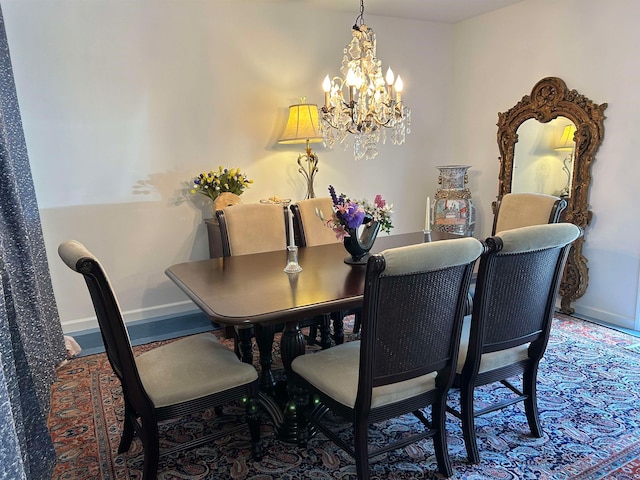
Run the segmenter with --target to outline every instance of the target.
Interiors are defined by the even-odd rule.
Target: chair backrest
[[[279,204],[269,204],[252,203],[248,204],[240,204],[226,207],[215,212],[219,222],[222,244],[223,256],[230,256],[250,254],[287,249],[289,231],[287,227],[288,219],[286,207]]]
[[[460,339],[462,322],[466,306],[468,290],[474,265],[484,248],[482,243],[472,237],[465,237],[386,250],[368,260],[365,284],[360,356],[360,373],[356,408],[369,409],[371,397],[371,388],[407,380],[438,371],[438,385],[452,385]]]
[[[557,293],[570,246],[581,234],[581,230],[569,222],[525,227],[504,231],[500,235],[486,239],[489,250],[481,259],[475,289],[467,363],[474,361],[479,365],[481,355],[511,348],[533,342],[529,350],[529,358],[541,358],[546,346],[553,316]]]
[[[122,385],[123,393],[135,409],[149,408],[152,404],[144,389],[138,373],[127,329],[122,317],[120,307],[108,277],[98,259],[79,242],[71,240],[60,244],[58,250],[59,255],[66,265],[73,270],[83,275],[91,297],[107,356],[114,373],[119,379]]]
[[[496,212],[493,225],[492,236],[504,231],[526,226],[556,223],[560,220],[560,215],[567,205],[566,200],[555,196],[538,193],[509,193],[499,197],[496,203]]]
[[[333,203],[331,197],[320,197],[300,201],[291,205],[296,244],[301,247],[321,245],[333,243],[340,243],[333,230],[327,226],[327,221],[330,220],[333,213]]]

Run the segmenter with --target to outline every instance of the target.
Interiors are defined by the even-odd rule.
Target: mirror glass
[[[573,174],[573,161],[575,150],[574,136],[576,127],[571,120],[563,116],[560,116],[546,123],[541,123],[535,119],[531,118],[523,122],[517,129],[518,141],[515,146],[513,173],[511,192],[518,193],[542,193],[565,198],[569,196]]]

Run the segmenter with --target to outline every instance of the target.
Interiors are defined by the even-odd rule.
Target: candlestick
[[[298,262],[298,247],[294,245],[295,246],[287,246],[287,264],[284,270],[284,272],[291,274],[294,273],[299,273],[302,269]]]

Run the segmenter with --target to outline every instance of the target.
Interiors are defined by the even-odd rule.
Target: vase
[[[350,237],[345,237],[343,241],[345,248],[350,255],[344,259],[344,262],[351,265],[364,265],[368,262],[369,252],[373,245],[377,236],[380,226],[379,222],[375,221],[370,221],[358,229],[345,228]]]
[[[439,186],[435,194],[432,219],[434,230],[465,236],[471,236],[475,225],[475,208],[473,204],[470,191],[467,187],[468,179],[467,170],[471,167],[467,165],[446,165],[437,167],[440,171],[438,182]]]
[[[231,206],[241,203],[241,200],[239,195],[229,192],[221,192],[216,198],[213,203],[212,211],[214,223],[218,223],[216,212],[218,210],[222,210],[224,207]]]

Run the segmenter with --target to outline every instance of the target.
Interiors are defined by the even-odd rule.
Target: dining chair
[[[340,243],[332,229],[328,227],[326,223],[333,213],[333,203],[331,197],[319,197],[321,198],[308,199],[292,204],[291,208],[293,217],[296,244],[303,246],[311,246],[335,243]],[[349,310],[331,313],[334,329],[334,340],[336,344],[341,344],[344,340],[343,320],[346,315],[354,314],[353,333],[359,333],[361,324],[362,312],[361,307]]]
[[[473,418],[523,401],[530,432],[536,437],[543,435],[537,405],[537,380],[538,366],[547,346],[560,281],[570,246],[582,233],[578,227],[569,222],[525,227],[505,231],[486,240],[489,250],[480,260],[472,315],[465,318],[454,384],[460,391],[460,410],[448,407],[449,412],[461,419],[468,460],[473,464],[480,461]],[[474,407],[474,391],[477,386],[500,383],[510,391],[494,403],[478,409]],[[518,388],[509,380],[522,374],[522,387]]]
[[[508,193],[498,198],[496,202],[492,235],[503,231],[527,226],[558,223],[567,204],[565,199],[541,193]],[[475,282],[471,283],[467,313],[469,316],[472,312],[473,299],[475,294]]]
[[[315,427],[355,459],[358,480],[369,480],[369,459],[386,452],[398,449],[425,438],[432,438],[439,472],[448,477],[453,473],[448,453],[445,422],[446,395],[453,381],[467,293],[474,265],[483,250],[482,242],[470,237],[390,249],[370,257],[367,264],[364,292],[361,340],[348,342],[330,349],[296,357],[291,364],[293,381],[310,392],[315,407],[306,411],[306,416]],[[410,436],[403,434],[378,449],[369,450],[369,425],[413,412],[425,429]],[[325,417],[330,410],[351,423],[353,442],[348,441],[326,424]],[[431,406],[431,420],[421,409]]]
[[[288,219],[286,207],[279,204],[248,203],[228,206],[216,211],[216,216],[219,222],[222,242],[223,257],[259,253],[286,249],[289,241]]]
[[[289,240],[288,215],[286,206],[275,204],[248,203],[229,206],[215,212],[219,223],[224,257],[282,250],[286,250]],[[299,321],[301,327],[319,328],[321,333],[320,344],[322,348],[331,347],[329,319],[328,315]],[[269,371],[267,364],[271,365],[271,346],[267,344],[275,331],[275,326],[256,326],[256,329],[262,329],[261,334],[256,336],[256,340],[265,344],[260,347],[260,362],[265,370]],[[252,358],[252,327],[236,329],[237,334],[236,345],[244,361],[250,362]],[[283,256],[283,269],[287,258]]]
[[[492,236],[503,231],[526,226],[546,224],[559,222],[561,214],[568,204],[565,199],[550,195],[539,193],[508,193],[498,198],[496,202]]]
[[[330,219],[333,213],[333,202],[331,197],[318,197],[302,200],[292,204],[290,208],[292,213],[294,234],[296,245],[302,247],[323,245],[335,243],[340,243],[332,229],[328,227],[326,222]],[[361,307],[353,310],[332,312],[330,315],[333,323],[334,341],[336,345],[344,343],[343,318],[350,314],[354,314],[354,334],[359,331],[361,320]],[[314,327],[310,327],[309,338],[314,339],[317,334]]]
[[[337,239],[333,230],[327,226],[327,221],[330,220],[333,213],[333,203],[331,197],[319,197],[309,199],[301,200],[291,205],[291,209],[293,217],[294,234],[296,245],[303,246],[311,246],[324,245],[334,243],[342,243]]]
[[[60,244],[58,251],[61,258],[70,269],[83,275],[91,297],[108,359],[114,373],[120,381],[124,400],[124,424],[117,454],[128,452],[136,432],[142,441],[144,450],[143,480],[156,479],[160,455],[186,450],[215,440],[245,427],[241,425],[220,430],[160,452],[158,424],[167,420],[202,412],[211,408],[221,413],[221,406],[236,401],[245,403],[246,419],[250,433],[253,459],[260,459],[262,454],[258,408],[258,374],[254,367],[241,362],[232,351],[217,341],[212,332],[189,336],[154,348],[137,356],[133,353],[128,334],[117,299],[107,275],[98,259],[79,242],[71,240]]]

